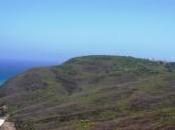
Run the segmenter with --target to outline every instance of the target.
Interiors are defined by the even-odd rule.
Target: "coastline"
[[[0,80],[0,86],[4,84],[6,80]]]

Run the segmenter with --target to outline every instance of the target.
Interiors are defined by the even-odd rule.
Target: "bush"
[[[94,124],[92,124],[94,123],[88,120],[81,120],[78,125],[76,130],[90,130],[90,128],[92,128]]]
[[[34,124],[33,121],[26,121],[16,120],[15,125],[17,130],[37,130],[34,128]]]

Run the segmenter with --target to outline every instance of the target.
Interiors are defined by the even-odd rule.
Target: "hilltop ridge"
[[[83,130],[83,125],[87,126],[87,130],[104,130],[104,128],[108,130],[169,130],[170,128],[175,129],[175,81],[175,64],[171,63],[131,57],[119,56],[108,56],[104,55],[102,56],[97,55],[93,56],[84,56],[71,59],[60,65],[51,67],[32,69],[23,73],[8,81],[0,90],[0,102],[6,103],[9,107],[11,115],[11,120],[15,121],[19,125],[19,118],[22,125],[19,130],[26,124],[33,129],[40,130]],[[27,128],[23,129],[20,130],[27,130]]]

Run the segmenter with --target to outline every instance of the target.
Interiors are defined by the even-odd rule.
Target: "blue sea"
[[[4,84],[6,80],[7,79],[0,79],[0,85]]]
[[[15,76],[20,73],[21,73],[27,69],[28,68],[20,67],[21,66],[17,67],[11,66],[7,65],[7,66],[1,64],[0,67],[0,85],[4,84],[7,80]]]
[[[26,61],[28,62],[24,61],[10,61],[4,60],[2,61],[1,59],[0,64],[0,85],[2,85],[8,80],[11,78],[12,78],[21,73],[22,73],[27,70],[33,68],[38,67],[49,66],[52,64],[45,62],[47,63],[43,62],[45,63],[41,62],[32,62]]]
[[[10,68],[7,72],[7,70],[3,70],[3,72],[1,69],[0,74],[0,85],[2,85],[9,79],[15,76],[21,72],[23,72],[23,70],[14,70],[16,69],[12,70]]]

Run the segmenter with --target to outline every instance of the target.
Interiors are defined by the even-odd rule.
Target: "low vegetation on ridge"
[[[9,111],[11,115],[11,120],[15,121],[18,130],[98,130],[175,130],[175,63],[164,62],[160,61],[154,61],[130,57],[118,56],[85,56],[71,59],[61,65],[48,68],[39,68],[30,70],[8,81],[0,90],[0,103],[6,103],[9,107]]]

